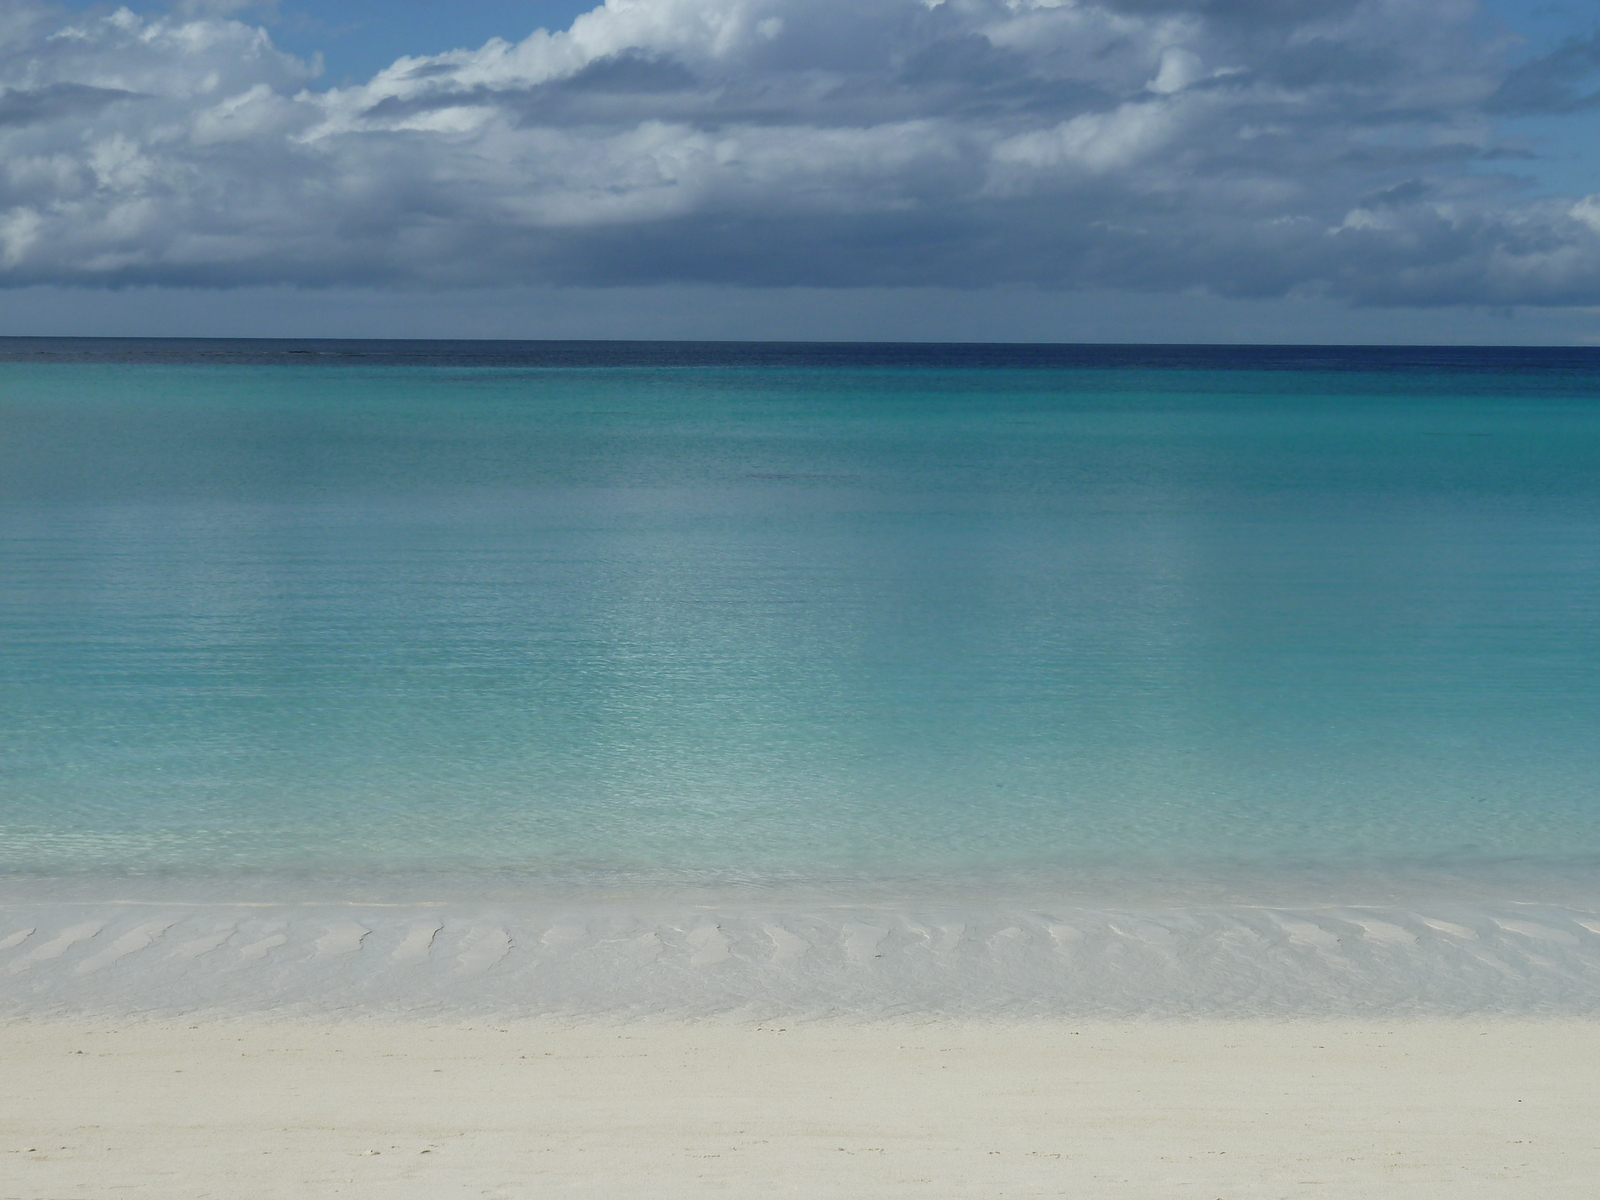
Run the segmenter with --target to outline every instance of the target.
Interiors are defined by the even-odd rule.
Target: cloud
[[[1567,39],[1553,51],[1524,63],[1509,72],[1486,106],[1492,112],[1510,115],[1529,115],[1573,112],[1600,105],[1600,87],[1593,87],[1600,72],[1600,30],[1585,38],[1575,37]]]
[[[1600,292],[1600,198],[1523,199],[1492,125],[1495,114],[1579,106],[1593,47],[1573,42],[1544,74],[1509,67],[1466,0],[615,0],[560,31],[433,56],[403,58],[361,85],[319,89],[314,67],[284,54],[228,5],[192,5],[165,18],[101,12],[77,17],[25,0],[0,0],[0,280],[16,285],[315,286],[639,285],[670,282],[761,286],[1201,289],[1227,296],[1325,295],[1375,305],[1596,303]]]
[[[135,98],[138,94],[115,88],[103,88],[71,83],[55,83],[33,90],[6,88],[0,91],[0,126],[30,125],[62,117],[90,115],[119,100]]]

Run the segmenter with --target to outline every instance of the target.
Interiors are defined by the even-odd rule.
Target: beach
[[[1223,1198],[1254,1197],[1589,1197],[1600,1169],[1594,1063],[1600,1060],[1600,1022],[1572,1020],[1214,1020],[1125,1022],[823,1021],[781,1025],[733,1021],[582,1023],[527,1019],[501,1023],[257,1018],[197,1020],[11,1020],[4,1025],[3,1196],[25,1198],[110,1194],[169,1198],[650,1196],[1029,1197]]]
[[[1595,662],[1600,359],[1543,352],[1324,349],[378,343],[56,344],[0,344],[0,684],[0,1200],[243,1197],[1149,1197],[1587,1197],[1600,1174],[1593,1064],[1600,1059],[1600,685]]]
[[[1000,1197],[1415,1197],[1588,1196],[1600,1169],[1595,1091],[1598,906],[1421,902],[1409,906],[923,907],[540,905],[103,901],[27,902],[13,894],[0,926],[0,1197],[28,1200],[106,1194],[171,1198],[677,1196]]]
[[[108,1194],[169,1198],[674,1196],[1003,1197],[1417,1197],[1590,1196],[1600,1166],[1595,1076],[1600,1026],[1593,1013],[1600,913],[1550,904],[1075,909],[590,907],[156,902],[5,904],[0,940],[1,1197],[25,1200]]]

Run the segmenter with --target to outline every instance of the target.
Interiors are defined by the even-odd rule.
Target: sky
[[[952,340],[1600,343],[1600,7],[1526,0],[614,0],[600,8],[571,0],[182,0],[113,6],[0,1],[0,333],[51,334],[782,338]]]

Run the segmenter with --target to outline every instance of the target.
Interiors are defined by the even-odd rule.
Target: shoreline
[[[844,1014],[864,1018],[912,1014],[946,1018],[1323,1017],[1600,1014],[1600,904],[1440,901],[1415,904],[1052,906],[960,903],[904,905],[533,903],[10,902],[0,906],[0,1013],[317,1014],[585,1015],[641,1018],[734,1015],[747,1020]]]
[[[311,1195],[442,1197],[789,1195],[855,1197],[1115,1196],[1137,1199],[1347,1196],[1496,1200],[1509,1194],[1586,1197],[1600,1171],[1592,1064],[1600,1058],[1600,1021],[1464,1020],[827,1021],[776,1026],[726,1020],[448,1022],[364,1017],[345,1020],[267,1017],[197,1020],[4,1020],[8,1084],[0,1103],[7,1196],[56,1196],[88,1191],[168,1198],[226,1195],[263,1200]]]

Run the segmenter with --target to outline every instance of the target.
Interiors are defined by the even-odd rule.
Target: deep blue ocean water
[[[487,876],[545,886],[799,885],[904,880],[1164,878],[1179,874],[1528,870],[1584,875],[1600,862],[1600,351],[1535,350],[75,341],[0,340],[0,872],[14,879],[62,875],[153,878]]]

